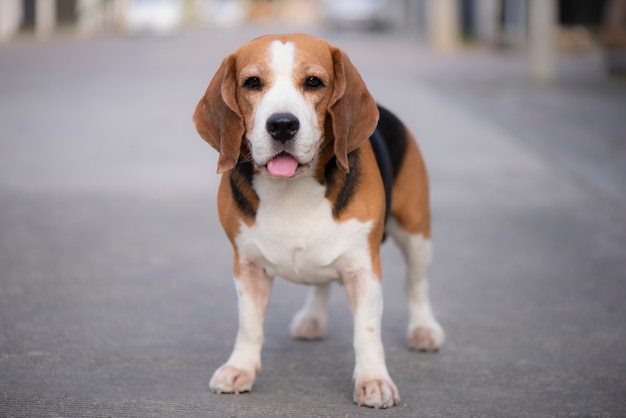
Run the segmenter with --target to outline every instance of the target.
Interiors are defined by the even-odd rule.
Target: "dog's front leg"
[[[343,282],[348,298],[354,321],[354,345],[356,361],[354,373],[354,400],[357,404],[378,408],[386,408],[397,404],[400,398],[396,387],[389,375],[386,365],[383,345],[381,337],[382,299],[382,288],[380,280],[370,269],[350,272],[343,275]]]
[[[239,327],[234,348],[228,361],[215,372],[209,384],[212,391],[218,393],[239,393],[251,390],[256,375],[260,373],[261,367],[261,350],[264,339],[264,321],[267,305],[271,291],[273,279],[266,274],[262,268],[250,262],[241,262],[235,269],[235,283],[238,295],[239,311]]]

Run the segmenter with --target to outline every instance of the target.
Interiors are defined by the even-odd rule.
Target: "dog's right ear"
[[[193,115],[193,121],[200,136],[219,152],[217,172],[222,173],[231,169],[237,164],[239,158],[242,139],[245,133],[244,122],[236,100],[236,88],[235,57],[231,55],[224,60],[211,81],[204,95],[200,100]]]

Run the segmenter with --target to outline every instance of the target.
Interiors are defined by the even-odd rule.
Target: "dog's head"
[[[349,172],[348,155],[371,135],[378,121],[378,108],[359,74],[344,52],[322,40],[303,34],[268,36],[255,39],[224,59],[196,108],[193,119],[200,136],[220,152],[217,173],[232,169],[241,157],[252,162],[262,172],[281,177],[291,177],[307,170],[316,164],[320,150],[332,147],[338,166]]]

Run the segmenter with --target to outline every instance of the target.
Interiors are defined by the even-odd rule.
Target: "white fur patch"
[[[372,226],[371,222],[361,222],[354,219],[339,223],[333,219],[331,203],[324,197],[325,188],[309,175],[304,175],[288,181],[261,176],[255,177],[255,187],[261,202],[257,212],[255,226],[249,227],[242,223],[240,233],[236,239],[237,246],[241,259],[253,262],[264,268],[270,276],[279,276],[291,281],[304,284],[320,284],[339,279],[342,273],[350,269],[371,269],[371,258],[369,253],[368,238]]]

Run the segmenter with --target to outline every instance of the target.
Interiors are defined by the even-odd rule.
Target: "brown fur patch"
[[[407,135],[408,139],[406,153],[402,165],[394,182],[393,191],[392,206],[391,210],[392,216],[396,217],[400,225],[408,232],[415,234],[422,234],[426,239],[430,239],[430,221],[429,188],[428,176],[424,162],[414,137],[407,130]]]
[[[218,213],[221,224],[235,251],[236,247],[234,240],[239,233],[240,227],[240,221],[243,221],[246,225],[250,226],[254,224],[254,218],[245,215],[236,203],[233,196],[233,192],[231,187],[229,173],[226,173],[222,175],[218,191]],[[258,198],[252,189],[243,188],[246,196],[250,198],[252,202],[255,202],[255,210],[258,209]]]
[[[366,140],[359,149],[359,164],[361,167],[358,188],[352,200],[347,204],[346,208],[337,219],[338,222],[344,222],[350,219],[355,219],[362,222],[372,221],[372,229],[368,239],[373,271],[380,280],[382,271],[379,253],[380,244],[381,244],[384,231],[385,199],[383,185],[373,151],[370,142]]]

